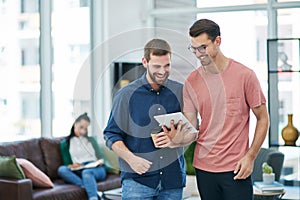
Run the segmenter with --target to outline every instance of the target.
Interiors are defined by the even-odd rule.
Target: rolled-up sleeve
[[[106,127],[104,130],[104,139],[106,142],[106,146],[110,148],[111,149],[112,144],[117,141],[123,140],[126,136],[126,132],[128,125],[128,101],[125,94],[121,94],[125,92],[123,91],[119,91],[114,98],[112,110]]]
[[[124,136],[124,135],[123,131],[119,128],[112,116],[112,113],[109,119],[108,124],[104,131],[104,138],[106,142],[106,146],[110,148],[111,149],[112,144],[117,141],[123,140]]]

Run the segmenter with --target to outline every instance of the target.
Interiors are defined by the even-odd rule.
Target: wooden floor
[[[196,181],[196,177],[194,176],[192,176],[188,175],[186,179],[186,187],[184,189],[184,199],[189,200],[200,200],[200,199],[197,187]]]

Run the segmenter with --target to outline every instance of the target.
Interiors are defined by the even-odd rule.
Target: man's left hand
[[[234,178],[234,180],[241,179],[245,179],[250,176],[253,170],[254,161],[249,155],[245,155],[237,164],[236,169],[235,167],[234,173],[237,175]]]

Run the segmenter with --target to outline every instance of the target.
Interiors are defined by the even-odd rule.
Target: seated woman
[[[65,182],[83,187],[86,190],[89,200],[98,200],[97,187],[97,181],[105,180],[106,174],[106,170],[103,164],[93,168],[85,168],[77,170],[75,169],[85,165],[91,162],[101,159],[100,154],[100,149],[98,144],[94,138],[87,136],[87,129],[90,123],[90,120],[86,112],[77,118],[73,124],[71,129],[70,134],[66,139],[61,142],[60,147],[61,152],[64,165],[58,168],[58,174]]]

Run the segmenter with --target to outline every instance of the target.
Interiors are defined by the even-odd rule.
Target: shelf
[[[277,70],[271,70],[267,72],[272,73],[294,73],[292,72],[299,73],[300,71],[300,70],[285,70],[281,71]]]
[[[287,114],[293,114],[293,125],[300,131],[300,91],[300,38],[280,38],[276,39],[267,39],[268,83],[268,105],[270,121],[269,136],[269,146],[274,147],[300,147],[300,138],[296,141],[296,146],[286,146],[281,136],[281,132],[288,122]]]
[[[273,147],[298,147],[299,149],[300,146],[298,145],[294,146],[288,145],[274,144],[271,144],[268,146]]]
[[[268,39],[268,41],[274,41],[277,42],[275,41],[286,40],[300,40],[300,38],[274,38],[272,39]]]

